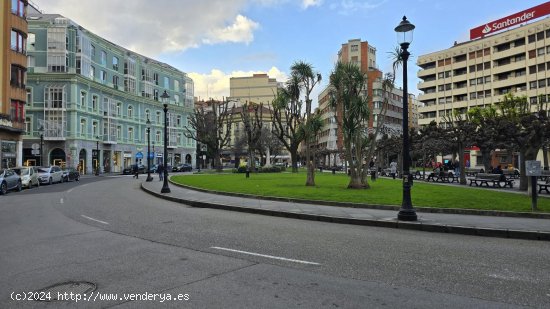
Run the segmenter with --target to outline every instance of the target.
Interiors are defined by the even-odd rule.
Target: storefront
[[[15,141],[2,141],[0,147],[0,160],[1,164],[0,165],[1,168],[8,168],[15,167],[16,165],[16,153],[17,145]]]
[[[117,173],[121,172],[122,170],[121,164],[122,162],[122,152],[120,151],[114,151],[113,158],[112,157],[113,163],[113,168],[112,172]]]
[[[132,160],[132,153],[127,151],[126,150],[123,154],[123,159],[124,161],[123,166],[124,168],[129,167],[133,163]]]

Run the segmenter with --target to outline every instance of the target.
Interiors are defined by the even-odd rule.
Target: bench
[[[507,179],[513,178],[516,179],[520,177],[520,175],[519,171],[515,170],[516,169],[512,170],[506,169],[504,170],[503,171],[503,175],[505,175]]]
[[[492,183],[492,187],[499,187],[497,188],[508,187],[512,188],[513,186],[514,180],[508,179],[502,174],[497,174],[477,173],[475,178],[469,179],[470,183],[469,186],[472,186],[474,184],[477,186],[483,186],[490,187],[489,183]],[[504,186],[501,186],[501,183],[504,183]]]
[[[459,180],[459,177],[450,172],[440,171],[442,172],[436,173],[434,172],[428,175],[426,181],[440,182],[444,182],[451,183],[456,181],[458,184]]]
[[[542,193],[543,190],[547,192],[546,193],[550,194],[549,185],[550,187],[550,177],[547,177],[545,182],[537,184],[539,188],[538,192],[539,194]]]
[[[472,176],[474,177],[478,174],[476,173],[480,173],[482,169],[470,168],[465,168],[465,175],[468,176]]]
[[[419,171],[415,171],[412,175],[412,177],[416,180],[424,179],[425,178],[424,173],[423,173]]]

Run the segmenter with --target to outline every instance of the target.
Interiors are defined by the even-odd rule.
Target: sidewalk
[[[230,196],[193,190],[170,183],[171,193],[161,194],[162,182],[158,181],[146,182],[142,181],[141,188],[145,191],[160,198],[189,205],[195,207],[220,209],[275,216],[316,221],[408,229],[433,232],[451,233],[495,237],[540,240],[550,241],[550,214],[541,214],[536,218],[531,213],[478,212],[480,215],[472,214],[476,212],[455,210],[463,214],[443,212],[453,212],[453,210],[437,209],[438,213],[424,211],[434,211],[434,209],[417,208],[418,222],[397,221],[398,206],[377,206],[384,209],[359,208],[336,206],[329,206],[330,203],[316,202],[301,203],[281,200],[276,201],[242,196]]]

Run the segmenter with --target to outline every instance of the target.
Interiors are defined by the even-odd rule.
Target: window
[[[101,55],[100,62],[102,66],[106,66],[106,63],[107,55],[105,51],[101,51]]]
[[[106,71],[102,70],[100,72],[100,77],[101,83],[105,83],[107,78],[107,76]]]
[[[544,33],[545,32],[541,31],[536,34],[537,38],[537,41],[545,39],[544,38]]]
[[[158,111],[156,113],[156,122],[157,124],[161,124],[161,113],[162,112]]]
[[[156,142],[159,143],[161,142],[161,135],[160,131],[156,131],[155,138]]]
[[[26,69],[20,66],[12,64],[11,66],[11,70],[10,85],[14,87],[24,89],[25,87],[26,73]]]
[[[117,140],[121,140],[122,138],[122,128],[121,126],[117,126],[117,136],[116,134]]]
[[[178,80],[174,80],[174,91],[178,92],[180,91],[179,88],[180,88],[179,86],[180,84]]]
[[[180,104],[179,103],[179,95],[174,95],[174,100],[176,105]]]
[[[81,91],[80,96],[80,107],[85,107],[87,104],[87,93],[85,91]]]
[[[93,45],[91,45],[91,55],[92,61],[95,57],[95,46]]]
[[[164,88],[169,89],[169,79],[168,77],[164,77]]]
[[[537,81],[532,81],[529,83],[530,89],[536,89],[537,87]]]
[[[92,135],[93,137],[98,136],[98,122],[96,121],[95,120],[92,124]]]
[[[122,115],[122,110],[121,112],[122,106],[122,105],[119,101],[116,105],[116,115],[117,117],[121,117]]]
[[[128,106],[127,113],[128,118],[133,118],[133,108],[132,106]]]
[[[546,87],[546,79],[542,79],[538,81],[538,86],[539,88],[543,88]]]
[[[536,36],[535,38],[535,34],[531,35],[529,35],[528,38],[528,43],[532,43],[535,42]]]
[[[159,93],[158,89],[154,89],[153,94],[153,95],[155,101],[159,101]]]
[[[150,121],[151,116],[150,118],[151,114],[150,116],[150,110],[146,109],[148,110],[145,110],[146,121],[148,118]]]
[[[11,32],[11,49],[14,51],[21,53],[25,53],[26,43],[26,41],[24,33],[14,29],[12,29]]]
[[[529,67],[529,74],[535,74],[537,71],[537,67],[534,65],[530,66]]]
[[[545,48],[538,48],[537,51],[537,56],[540,56],[545,54]]]
[[[159,77],[158,73],[154,73],[153,76],[154,81],[155,85],[158,85],[159,83]]]
[[[128,128],[128,140],[129,142],[133,142],[134,140],[134,128]]]
[[[536,56],[536,50],[531,50],[527,53],[529,54],[529,59],[535,58]]]
[[[80,124],[80,135],[84,137],[87,135],[87,132],[86,119],[81,119]]]
[[[118,71],[118,67],[119,59],[117,57],[113,57],[112,60],[112,66],[113,70]]]
[[[34,51],[35,49],[35,42],[36,38],[34,33],[29,33],[31,32],[27,33],[27,45],[26,47],[28,51]]]
[[[12,0],[11,3],[11,12],[16,15],[20,17],[25,17],[26,15],[26,6],[25,2],[27,1],[19,0]]]
[[[32,121],[30,117],[26,117],[25,120],[25,134],[27,135],[31,135],[32,131]]]
[[[91,66],[90,69],[90,76],[89,76],[93,81],[95,77],[95,67]]]
[[[351,52],[357,52],[358,50],[358,45],[351,45]]]
[[[98,109],[98,100],[99,100],[98,96],[94,96],[96,95],[92,96],[92,109],[95,111],[99,110]]]
[[[115,75],[113,77],[113,87],[116,89],[118,89],[119,79],[119,77]]]

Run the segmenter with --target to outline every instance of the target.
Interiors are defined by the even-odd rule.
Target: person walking
[[[159,181],[163,181],[164,167],[165,166],[161,163],[160,163],[157,168],[157,171],[159,175]]]
[[[397,178],[396,177],[397,168],[397,164],[394,159],[390,164],[390,172],[392,176],[393,179]]]
[[[139,179],[139,168],[137,163],[137,161],[135,165],[133,165],[134,178]]]

